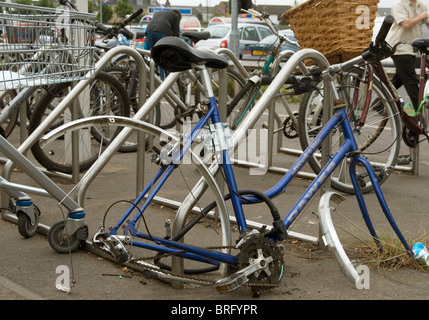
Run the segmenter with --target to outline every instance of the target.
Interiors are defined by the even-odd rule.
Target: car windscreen
[[[275,35],[270,35],[259,42],[260,45],[273,45],[277,44],[278,40],[278,37]]]
[[[230,27],[226,26],[217,26],[215,27],[210,27],[205,30],[208,31],[209,31],[211,36],[209,37],[212,38],[222,38],[226,36],[230,29]]]

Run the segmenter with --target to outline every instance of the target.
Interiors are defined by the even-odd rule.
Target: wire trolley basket
[[[369,45],[372,37],[373,29],[377,11],[377,7],[379,0],[309,0],[285,12],[281,18],[288,21],[301,48],[310,48],[315,49],[322,53],[328,60],[331,64],[349,60],[361,54]]]
[[[0,29],[1,33],[0,44],[0,90],[46,85],[63,82],[67,82],[85,79],[91,77],[95,68],[94,59],[94,52],[95,48],[92,44],[95,30],[95,15],[73,11],[64,6],[49,8],[0,2]]]

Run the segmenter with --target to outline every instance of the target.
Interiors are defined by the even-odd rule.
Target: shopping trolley
[[[93,14],[83,13],[71,10],[68,6],[60,6],[56,8],[49,8],[8,3],[1,3],[0,21],[3,41],[0,46],[1,67],[0,80],[0,90],[29,87],[84,79],[91,76],[94,66],[94,48],[92,44],[94,39],[95,27]]]

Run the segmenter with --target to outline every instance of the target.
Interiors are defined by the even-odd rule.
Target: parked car
[[[255,44],[246,44],[243,53],[242,60],[265,60],[268,55],[270,55],[271,51],[278,45],[279,40],[276,35],[273,34],[263,39],[259,42]],[[299,48],[297,45],[288,43],[289,42],[283,42],[280,51],[291,50],[295,52],[299,50]],[[282,30],[278,32],[283,35],[292,41],[297,42],[294,36],[292,30],[286,29],[288,30]]]
[[[205,29],[205,31],[209,31],[211,35],[209,39],[200,41],[197,43],[196,48],[201,49],[208,49],[215,50],[221,48],[230,48],[231,24],[219,24],[213,25]],[[238,30],[239,46],[239,57],[241,60],[243,53],[245,44],[257,43],[264,38],[272,34],[272,33],[268,26],[260,24],[247,24],[239,23],[237,26]]]
[[[201,26],[200,21],[194,16],[183,16],[180,22],[180,30],[183,31],[202,31],[203,29]]]
[[[144,33],[145,31],[147,27],[147,26],[151,20],[152,19],[152,15],[145,15],[141,20],[139,24],[139,25],[142,29]]]

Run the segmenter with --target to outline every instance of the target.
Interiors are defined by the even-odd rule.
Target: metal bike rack
[[[272,154],[274,151],[274,141],[275,121],[280,125],[281,120],[275,110],[275,101],[271,101],[267,107],[268,113],[268,124],[267,128],[268,132],[268,153],[267,170],[274,173],[278,173],[282,174],[286,173],[289,169],[273,166],[273,159]],[[227,55],[233,65],[245,79],[249,78],[249,74],[231,50],[223,48],[216,50],[216,53]],[[276,147],[276,151],[298,156],[302,153],[302,150],[282,147],[281,144],[284,138],[279,133]],[[295,52],[287,50],[280,53],[272,65],[273,70],[278,70],[280,63],[283,58],[292,56]],[[237,159],[233,159],[238,165],[252,167],[259,167],[259,164],[248,161],[244,161]],[[317,176],[311,172],[299,172],[298,177],[309,179],[313,179]],[[277,72],[273,72],[273,77],[277,76]]]
[[[79,95],[90,83],[91,79],[86,79],[78,82],[74,88],[70,92],[49,115],[41,125],[21,144],[17,150],[24,155],[31,147],[44,133],[61,114],[66,110],[73,100],[73,98]],[[106,64],[107,65],[113,57],[119,54],[126,54],[133,57],[139,67],[139,76],[144,80],[146,76],[146,71],[144,61],[140,54],[135,50],[129,47],[123,46],[119,46],[108,51],[97,63],[95,67],[95,71],[91,71],[91,75],[94,76],[100,72]],[[8,160],[3,168],[2,177],[7,181],[9,181],[14,167],[14,161]],[[8,206],[10,197],[2,191],[2,206]]]

